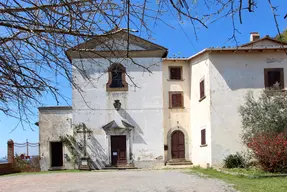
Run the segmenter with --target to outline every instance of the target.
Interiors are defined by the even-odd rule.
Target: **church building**
[[[72,106],[51,106],[39,108],[39,131],[41,166],[41,170],[66,169],[77,169],[86,164],[92,169],[100,169],[113,167],[150,168],[168,165],[199,165],[205,167],[220,167],[224,158],[230,154],[246,150],[240,139],[242,127],[238,107],[244,103],[244,97],[248,91],[253,91],[254,96],[258,96],[262,90],[269,87],[278,82],[283,90],[286,86],[287,81],[284,75],[287,71],[286,45],[267,36],[262,38],[256,33],[251,33],[250,42],[238,47],[207,48],[188,58],[167,58],[168,49],[129,33],[122,29],[95,37],[66,51],[67,56],[72,64],[73,85],[72,96]]]

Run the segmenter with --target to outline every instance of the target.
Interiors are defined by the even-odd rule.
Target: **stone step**
[[[169,161],[165,164],[168,165],[192,165],[194,164],[190,161]]]
[[[193,165],[167,165],[163,168],[168,169],[188,169],[193,167]]]
[[[126,164],[121,164],[117,166],[107,166],[103,169],[108,170],[122,170],[133,169],[137,169],[137,167],[136,167],[132,164],[124,165]]]
[[[57,171],[66,170],[66,168],[62,166],[58,167],[51,167],[47,170],[50,171]]]
[[[125,170],[138,169],[137,167],[106,167],[102,169],[106,170]]]

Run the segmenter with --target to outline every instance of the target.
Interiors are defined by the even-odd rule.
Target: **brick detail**
[[[7,153],[8,163],[11,163],[13,168],[14,166],[14,144],[13,140],[10,139],[7,143]]]

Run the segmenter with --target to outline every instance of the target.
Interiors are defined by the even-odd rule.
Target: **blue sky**
[[[149,21],[150,26],[153,30],[152,36],[149,40],[165,47],[169,49],[169,57],[175,56],[178,57],[187,57],[207,47],[234,46],[237,44],[233,41],[227,41],[233,34],[231,17],[223,18],[215,23],[209,24],[207,29],[197,23],[195,24],[198,39],[195,38],[192,24],[187,20],[180,25],[175,13],[167,13],[161,18],[174,27],[172,28],[161,23],[154,25],[153,21]],[[273,37],[277,34],[277,31],[272,13],[267,0],[265,1],[261,1],[255,13],[243,13],[243,24],[239,24],[237,17],[236,27],[240,33],[236,35],[237,40],[240,45],[249,41],[249,32],[259,32],[262,36],[269,35]],[[0,157],[7,155],[7,140],[12,139],[16,142],[22,143],[27,139],[31,142],[38,142],[39,133],[37,125],[32,126],[33,130],[32,130],[27,126],[25,126],[25,130],[19,125],[13,132],[12,130],[18,125],[18,120],[4,116],[6,115],[0,114]],[[282,19],[286,13],[287,2],[282,0],[273,0],[273,4],[277,6],[278,21],[281,31],[287,28],[287,20]],[[71,89],[68,82],[63,78],[59,78],[61,89],[62,94],[71,99]],[[45,95],[42,99],[44,105],[56,105],[56,101],[49,95]],[[37,106],[32,110],[35,111],[35,117],[30,118],[32,122],[38,122],[37,111]],[[61,100],[60,105],[68,105],[65,101]],[[202,8],[199,6],[198,11]],[[71,100],[67,102],[70,104]]]

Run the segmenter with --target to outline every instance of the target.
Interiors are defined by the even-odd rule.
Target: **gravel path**
[[[55,173],[9,176],[0,177],[0,191],[3,192],[150,192],[209,192],[234,192],[235,190],[227,184],[219,180],[201,177],[195,174],[186,173],[182,170],[156,170],[152,171],[121,171],[99,172],[80,172],[70,173],[66,172],[60,173]]]

